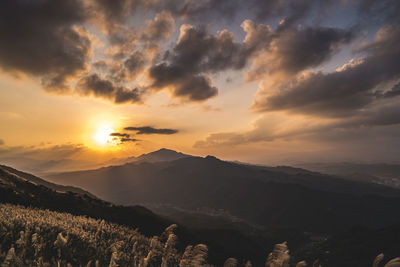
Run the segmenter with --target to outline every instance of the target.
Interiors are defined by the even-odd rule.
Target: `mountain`
[[[19,176],[19,172],[9,167],[0,166],[0,203],[7,203],[52,210],[60,212],[67,212],[76,215],[86,215],[95,218],[105,219],[109,221],[138,228],[144,233],[149,235],[161,233],[171,222],[154,214],[148,209],[138,206],[127,207],[117,206],[101,200],[94,198],[87,194],[81,194],[82,190],[81,191],[74,189],[80,193],[56,189],[67,189],[72,187],[65,187],[46,182],[39,178],[31,179],[28,174],[20,172],[23,176]]]
[[[359,181],[380,184],[397,188],[400,188],[400,164],[396,164],[376,163],[377,164],[349,163],[344,162],[342,163],[311,163],[298,165],[311,170],[340,176],[344,178]]]
[[[19,210],[30,215],[26,217],[35,220],[34,225],[47,228],[41,232],[50,237],[49,245],[53,243],[60,228],[56,225],[42,224],[44,211],[36,208],[87,216],[137,228],[148,236],[160,235],[166,226],[177,220],[182,225],[177,228],[179,242],[177,248],[181,251],[187,244],[206,243],[209,248],[209,262],[221,266],[227,257],[236,257],[241,263],[250,258],[255,266],[264,266],[266,254],[273,248],[273,244],[287,241],[296,261],[307,259],[310,263],[317,257],[328,267],[345,266],[343,267],[368,266],[378,250],[390,256],[397,256],[396,246],[399,232],[397,224],[380,229],[368,228],[361,226],[329,235],[312,232],[306,232],[299,215],[299,225],[293,228],[281,227],[263,227],[255,226],[231,214],[226,210],[205,208],[201,209],[177,209],[177,206],[170,206],[169,219],[165,219],[140,206],[128,207],[114,205],[85,194],[75,193],[62,190],[56,191],[36,182],[47,183],[42,179],[3,165],[0,169],[0,203],[8,203],[26,206],[29,210],[18,207],[0,205],[0,209],[7,209],[12,212]],[[253,166],[237,165],[221,161],[213,157],[201,158],[181,158],[175,161],[151,163],[147,162],[128,164],[124,167],[145,166],[153,168],[160,165],[170,168],[177,164],[183,173],[192,174],[200,170],[195,168],[199,161],[205,164],[200,169],[210,168],[209,164],[214,165],[214,170],[218,175],[210,178],[215,179],[233,168],[238,177],[250,171],[263,174],[268,173],[265,169]],[[276,179],[282,179],[282,173],[269,171],[269,179],[262,176],[248,179],[258,181],[265,179],[264,183],[272,187],[271,190],[278,190]],[[75,227],[92,219],[85,217],[72,217],[67,214],[55,214],[51,222],[56,224],[63,215],[68,220],[72,220]],[[27,228],[20,221],[17,228],[13,228],[14,241],[18,239],[18,233]],[[303,177],[296,185],[288,176],[282,186],[301,186]],[[60,226],[72,236],[75,230],[63,222]],[[386,219],[373,207],[369,210],[374,216],[381,217],[387,224]],[[250,212],[253,208],[253,200],[249,197],[250,202],[244,204]],[[101,257],[106,261],[111,257],[107,249]],[[86,241],[78,236],[74,239],[77,245]],[[72,245],[70,260],[78,252]],[[380,187],[371,189],[381,194],[385,191]],[[21,217],[14,214],[12,219],[21,221]],[[382,197],[375,194],[374,198],[381,202]],[[87,260],[88,253],[78,254]],[[226,196],[226,201],[231,201],[232,194]],[[250,183],[248,188],[251,192],[255,187]],[[7,245],[2,248],[11,247],[7,240],[3,240]],[[233,179],[233,188],[236,188],[236,179]],[[390,206],[384,212],[393,212]],[[348,251],[343,249],[343,244],[347,244]],[[9,224],[10,216],[3,220]],[[279,207],[281,202],[271,203]],[[301,198],[296,195],[296,201],[300,202]],[[351,235],[355,228],[357,230],[356,235]],[[163,182],[164,191],[169,191]],[[199,201],[198,197],[194,195],[194,201]],[[6,255],[0,251],[0,258]],[[241,199],[241,191],[236,198]],[[260,207],[254,206],[256,213]],[[93,231],[85,227],[83,231]],[[205,192],[203,188],[197,187],[200,191]],[[341,187],[337,187],[333,190],[339,191]],[[316,213],[313,206],[308,207]],[[95,245],[105,246],[103,242]],[[289,173],[298,173],[290,169]],[[115,225],[111,231],[119,228]],[[285,196],[293,203],[290,196]],[[176,185],[171,181],[170,187]],[[329,250],[333,255],[325,253]],[[202,180],[195,176],[195,180]],[[356,194],[359,198],[363,194]],[[303,170],[298,171],[304,175]],[[271,218],[275,215],[272,211]],[[103,168],[97,171],[109,169]],[[321,198],[323,205],[325,200]],[[46,182],[53,186],[57,185]],[[261,186],[260,182],[255,185]],[[153,188],[159,192],[158,188]]]
[[[400,191],[379,185],[351,181],[332,176],[303,171],[296,172],[285,170],[226,162],[211,156],[203,157],[186,157],[171,161],[155,162],[139,162],[87,171],[72,172],[54,175],[47,177],[53,182],[81,187],[111,202],[128,205],[135,204],[172,208],[185,211],[204,210],[239,218],[253,224],[276,228],[295,228],[313,232],[332,233],[359,224],[371,227],[383,227],[400,221],[398,210],[400,203]]]
[[[143,154],[137,157],[133,158],[131,158],[131,162],[154,162],[171,161],[183,158],[191,157],[193,156],[189,155],[180,152],[176,152],[176,151],[164,148],[145,154]]]
[[[92,197],[79,188],[62,186],[48,182],[35,176],[1,165],[0,170],[0,205],[4,203],[61,212],[66,212],[76,216],[87,216],[97,219],[103,219],[107,221],[131,227],[133,229],[138,228],[141,233],[151,237],[155,235],[160,235],[174,220],[162,217],[141,206],[120,206]],[[295,235],[294,237],[282,235],[276,232],[256,233],[225,224],[216,226],[212,228],[187,227],[180,225],[176,230],[179,240],[178,247],[181,249],[188,244],[205,243],[210,249],[208,258],[211,263],[222,265],[226,258],[233,256],[241,260],[250,259],[258,265],[265,261],[265,253],[272,248],[274,242],[288,240],[292,243],[294,248],[299,246],[298,241],[303,242],[302,236]],[[75,192],[68,191],[73,188]],[[2,257],[0,246],[0,258]]]
[[[45,173],[58,172],[64,171],[79,170],[83,170],[105,166],[103,162],[95,163],[89,161],[74,159],[40,159],[33,157],[18,156],[12,157],[0,157],[0,162],[4,165],[12,166],[17,169],[27,171],[25,172],[33,173],[40,176]],[[118,163],[122,163],[119,160]]]
[[[31,174],[20,171],[5,165],[0,165],[0,171],[7,172],[32,183],[38,185],[42,185],[56,191],[63,192],[72,192],[81,195],[88,195],[94,198],[96,197],[87,191],[81,189],[77,187],[60,185],[49,182]]]

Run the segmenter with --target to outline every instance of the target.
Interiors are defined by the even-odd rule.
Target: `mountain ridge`
[[[143,234],[150,237],[161,234],[174,220],[159,216],[143,206],[121,206],[110,203],[97,198],[93,198],[86,194],[83,195],[68,191],[59,192],[40,184],[37,184],[13,173],[4,168],[0,168],[0,203],[5,203],[32,208],[46,209],[51,211],[64,212],[77,216],[87,216],[97,219],[103,219],[107,221],[131,227],[138,230]],[[179,243],[180,249],[189,244],[206,243],[210,249],[209,258],[210,262],[222,265],[224,260],[229,257],[235,256],[239,259],[247,259],[252,258],[257,263],[262,263],[265,259],[265,252],[271,249],[274,242],[273,238],[269,236],[265,237],[264,245],[255,241],[253,237],[249,237],[246,233],[237,230],[230,227],[219,230],[189,228],[183,225],[179,224],[176,232],[179,237]],[[228,238],[231,242],[225,242]]]
[[[269,226],[291,227],[297,225],[306,229],[322,231],[333,231],[337,228],[347,227],[359,223],[365,223],[371,226],[381,226],[400,221],[400,215],[392,215],[400,204],[400,191],[382,186],[351,181],[328,175],[319,175],[312,173],[303,173],[291,174],[274,170],[229,162],[220,160],[212,156],[204,157],[186,157],[171,161],[155,162],[136,162],[85,172],[64,173],[47,178],[53,181],[72,184],[79,183],[80,187],[94,192],[106,200],[125,205],[139,203],[143,205],[163,203],[185,209],[198,209],[204,207],[216,210],[225,210],[235,216],[257,224]],[[374,218],[374,213],[380,215],[380,219]],[[349,218],[345,222],[340,218]]]

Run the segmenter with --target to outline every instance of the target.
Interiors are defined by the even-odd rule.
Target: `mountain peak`
[[[205,158],[205,159],[212,160],[220,161],[221,160],[216,157],[211,155],[207,155]]]
[[[155,151],[140,155],[141,156],[137,157],[137,161],[155,162],[176,160],[182,158],[191,157],[191,155],[186,154],[169,149],[165,148],[161,148],[161,149]]]
[[[147,154],[154,153],[166,153],[164,152],[171,153],[179,153],[181,152],[177,152],[177,151],[166,148],[162,148],[160,149],[149,153]]]

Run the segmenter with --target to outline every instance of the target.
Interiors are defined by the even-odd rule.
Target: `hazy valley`
[[[220,265],[228,258],[233,257],[244,263],[249,260],[256,266],[261,266],[274,245],[287,241],[291,252],[292,263],[301,261],[314,262],[317,258],[323,266],[336,266],[343,260],[340,266],[366,266],[383,250],[388,257],[396,257],[396,244],[400,234],[400,215],[397,211],[400,204],[400,192],[396,188],[379,185],[370,180],[362,181],[290,167],[268,167],[223,161],[211,156],[203,158],[187,155],[166,149],[162,149],[136,158],[131,158],[129,163],[117,166],[104,167],[94,170],[52,174],[46,177],[48,181],[6,166],[1,167],[1,202],[88,216],[135,228],[148,237],[161,234],[168,225],[176,222],[179,226],[175,232],[180,240],[176,244],[178,251],[182,251],[186,246],[204,243],[208,246],[208,262]],[[85,261],[96,262],[86,254]],[[341,242],[347,242],[346,250],[342,249]],[[371,255],[360,260],[360,254]]]

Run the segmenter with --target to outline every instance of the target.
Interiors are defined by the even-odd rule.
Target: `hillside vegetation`
[[[188,245],[182,253],[176,249],[178,238],[174,233],[176,225],[168,226],[160,236],[146,237],[131,228],[83,216],[74,216],[70,214],[6,204],[0,204],[0,258],[1,266],[100,266],[116,267],[121,266],[146,267],[188,267],[213,266],[207,263],[208,248],[205,244]],[[285,241],[284,243],[275,245],[273,250],[266,259],[265,267],[290,267],[290,257],[288,248]],[[224,267],[252,266],[250,261],[239,263],[235,258],[229,258],[224,262]],[[385,267],[399,267],[400,259],[398,258],[389,262]],[[383,255],[378,255],[373,266],[378,267],[379,262],[382,261]],[[304,260],[294,265],[298,267],[308,266]],[[321,266],[317,259],[311,266]]]
[[[203,252],[205,257],[207,251],[203,244],[193,247],[194,253],[193,257],[185,255],[186,259],[176,251],[175,246],[177,238],[173,232],[174,225],[170,227],[159,237],[148,238],[129,227],[119,225],[83,216],[74,216],[70,214],[6,204],[0,204],[0,246],[0,260],[4,266],[65,266],[69,264],[75,266],[177,266],[185,260],[191,261],[202,260],[199,253]]]
[[[85,194],[80,194],[68,191],[56,191],[44,185],[35,183],[35,181],[28,180],[0,165],[0,203],[8,203],[34,207],[62,212],[67,212],[76,215],[86,215],[94,218],[107,220],[116,223],[133,227],[138,227],[143,233],[148,235],[159,234],[170,222],[162,218],[157,216],[150,211],[140,206],[125,207],[114,205],[109,203]]]

